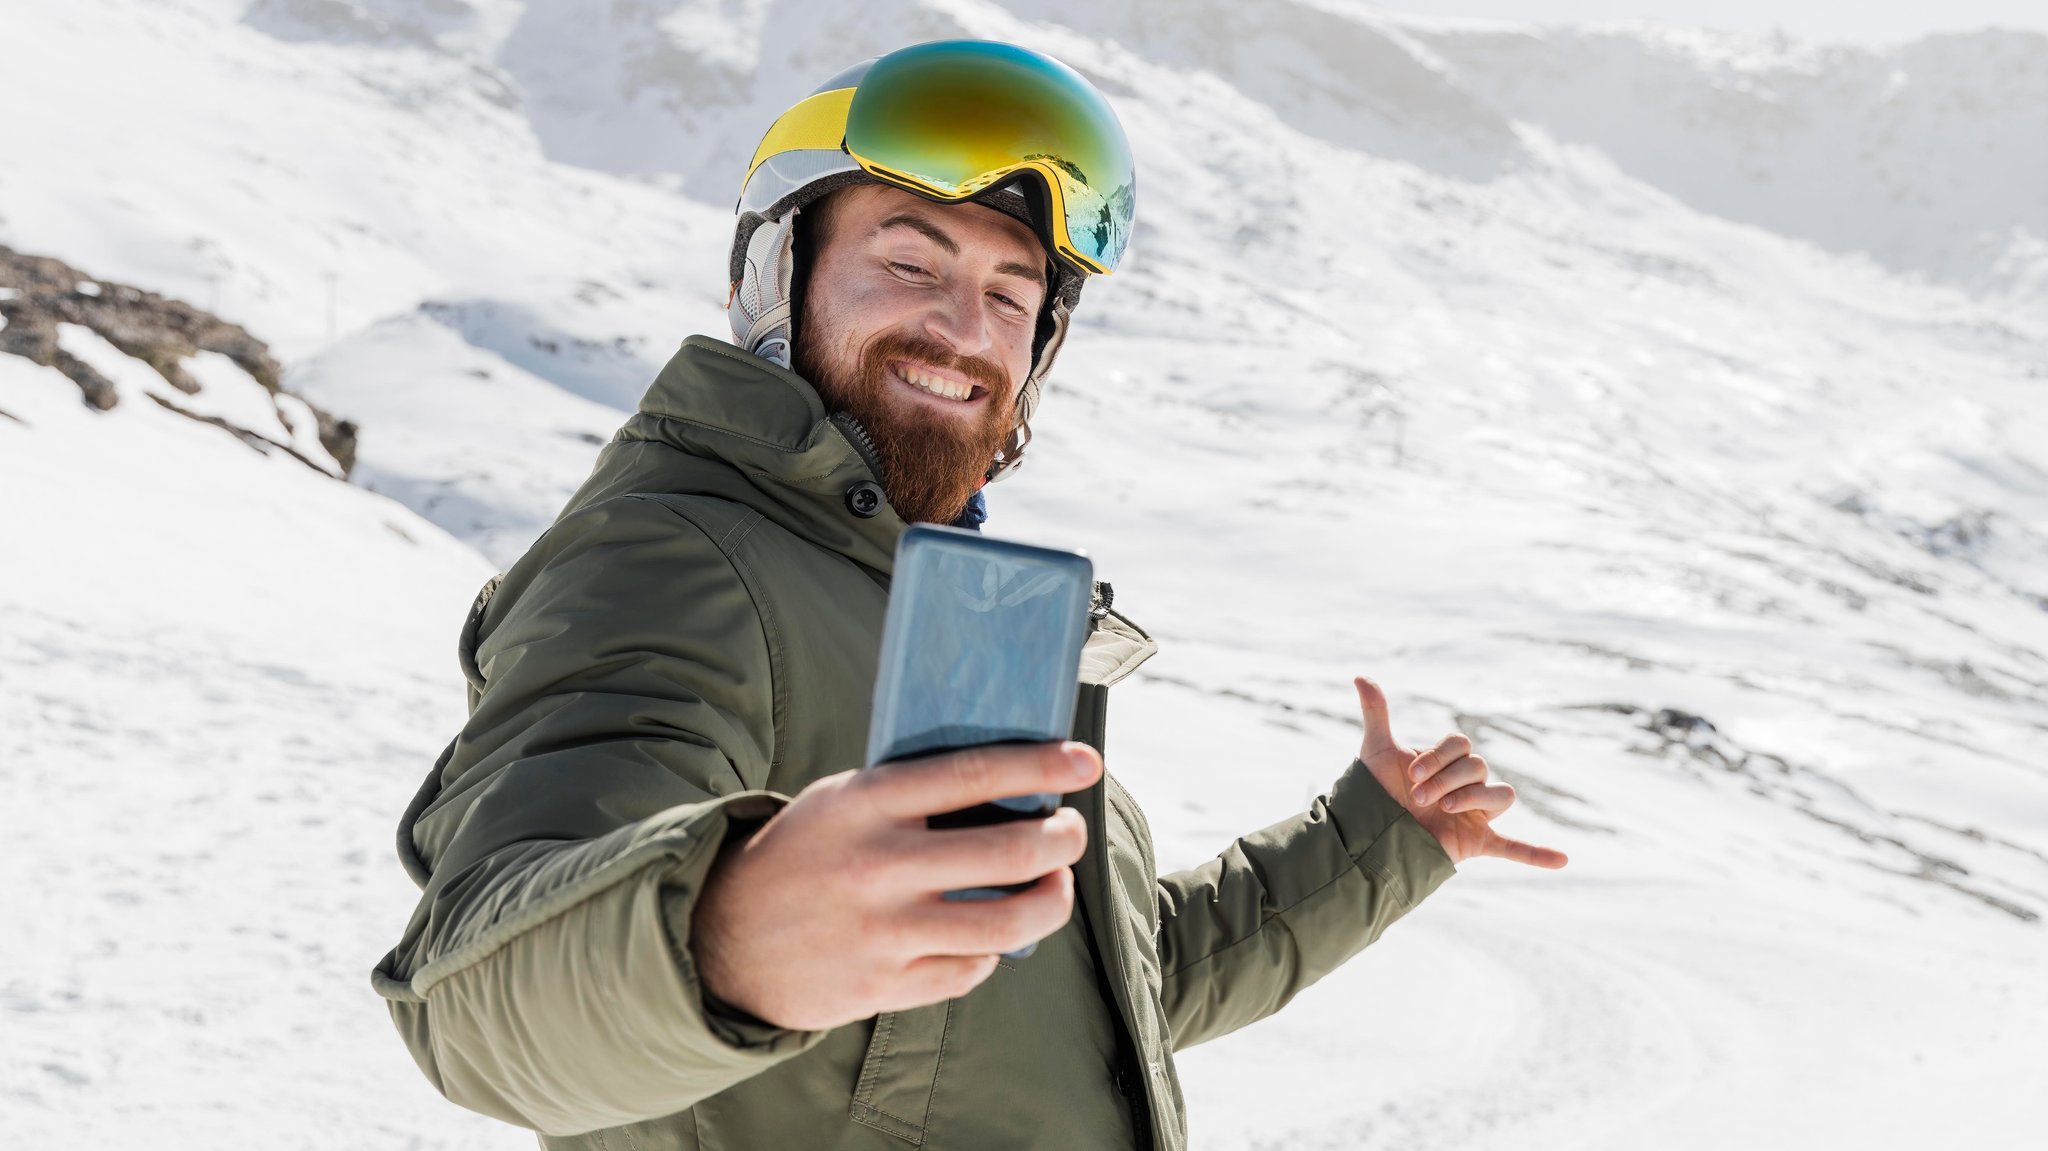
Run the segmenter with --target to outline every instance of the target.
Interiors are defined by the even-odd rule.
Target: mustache
[[[913,360],[941,369],[956,372],[984,388],[999,402],[1007,397],[1011,385],[1007,374],[998,364],[986,359],[961,355],[931,337],[907,333],[886,333],[873,338],[861,356],[876,378],[893,360]]]

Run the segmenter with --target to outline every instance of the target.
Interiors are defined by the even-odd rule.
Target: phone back
[[[899,544],[883,636],[866,760],[870,765],[921,754],[997,742],[1062,740],[1071,733],[1081,649],[1086,639],[1093,564],[1080,554],[990,538],[971,531],[917,524],[906,531]]]

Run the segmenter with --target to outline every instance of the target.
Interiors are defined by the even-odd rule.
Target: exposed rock
[[[152,366],[173,388],[186,395],[197,395],[202,388],[183,367],[186,358],[203,351],[225,355],[274,396],[282,391],[280,366],[263,343],[241,327],[185,303],[127,285],[97,280],[54,258],[22,254],[0,244],[0,352],[16,354],[58,370],[79,386],[85,403],[98,410],[111,410],[121,398],[113,382],[59,345],[59,325],[69,323],[89,328],[126,354]],[[310,405],[317,419],[319,442],[346,474],[354,465],[357,426]],[[292,448],[241,429],[229,428],[247,443],[251,438],[305,460]],[[162,397],[156,398],[167,409],[225,427],[221,420],[197,415]]]

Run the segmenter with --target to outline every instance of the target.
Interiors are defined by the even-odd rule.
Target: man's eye
[[[906,276],[919,277],[929,275],[925,268],[917,266],[894,261],[890,261],[888,265],[890,269]]]
[[[1018,315],[1024,314],[1027,310],[1022,303],[1002,293],[992,291],[991,296],[1005,310]]]

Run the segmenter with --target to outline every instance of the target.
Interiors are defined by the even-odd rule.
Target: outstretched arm
[[[1563,867],[1564,854],[1499,836],[1488,822],[1514,802],[1511,786],[1486,784],[1486,766],[1464,735],[1453,734],[1422,753],[1393,740],[1384,693],[1368,679],[1355,680],[1365,729],[1359,756],[1310,811],[1247,836],[1199,867],[1161,877],[1158,882],[1163,999],[1176,1050],[1192,1046],[1264,1018],[1365,947],[1451,875],[1457,862],[1483,854],[1546,867]]]

